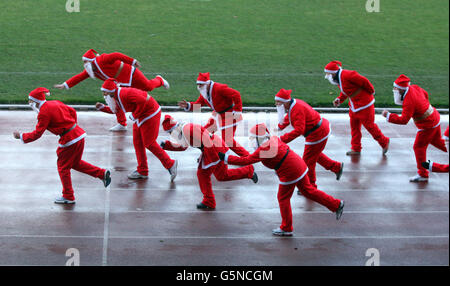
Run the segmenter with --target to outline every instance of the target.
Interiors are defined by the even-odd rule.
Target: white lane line
[[[380,236],[310,236],[295,235],[291,237],[284,237],[282,238],[274,236],[143,236],[111,235],[109,239],[183,239],[181,240],[190,239],[244,239],[249,240],[258,239],[262,240],[269,239],[339,239],[448,239],[449,235],[429,235],[425,236],[421,235],[416,235]],[[74,238],[91,239],[89,238],[98,239],[103,237],[101,236],[74,236],[52,235],[39,235],[3,234],[0,238],[63,238],[67,239]]]
[[[108,246],[109,226],[110,204],[110,193],[111,189],[109,185],[105,191],[105,206],[104,229],[103,240],[102,261],[102,266],[107,266],[107,256]],[[112,161],[111,163],[111,159],[112,145],[113,145],[112,140],[110,140],[109,157],[108,168],[110,168]]]

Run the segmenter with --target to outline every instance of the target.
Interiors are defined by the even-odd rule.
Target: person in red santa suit
[[[270,134],[265,124],[261,123],[256,125],[250,129],[250,141],[256,150],[254,153],[244,157],[233,156],[228,153],[220,153],[219,156],[226,164],[245,166],[260,162],[268,168],[275,170],[280,182],[277,196],[279,204],[282,221],[280,227],[272,231],[273,234],[279,236],[292,236],[293,232],[292,219],[292,213],[290,200],[294,191],[295,187],[307,198],[312,200],[326,207],[331,211],[336,213],[336,219],[339,220],[342,215],[344,206],[344,201],[335,198],[316,188],[311,184],[307,175],[308,171],[308,167],[301,157],[291,150],[288,145],[279,138]]]
[[[45,96],[50,96],[49,90],[40,86],[29,93],[29,103],[32,109],[38,113],[37,119],[38,121],[34,131],[27,133],[20,133],[17,131],[13,132],[14,138],[19,139],[24,143],[30,143],[40,138],[46,130],[60,137],[59,142],[59,146],[57,149],[57,165],[58,171],[63,188],[62,193],[62,197],[57,198],[54,202],[60,204],[75,204],[75,198],[71,178],[71,169],[81,172],[102,180],[105,188],[111,183],[110,171],[93,165],[81,159],[82,158],[85,142],[86,133],[77,123],[77,115],[74,109],[57,100],[47,101]]]
[[[133,87],[145,91],[149,91],[162,86],[167,89],[170,87],[168,82],[159,75],[150,80],[145,77],[143,73],[139,69],[141,66],[137,60],[118,52],[107,54],[105,53],[100,55],[94,49],[89,49],[82,57],[85,69],[80,73],[72,77],[63,83],[54,85],[55,88],[62,89],[70,89],[82,81],[88,78],[97,79],[104,81],[110,78],[115,78],[122,87]],[[112,127],[109,131],[126,131],[127,119],[121,110],[118,110],[116,114],[118,124]]]
[[[336,108],[348,98],[351,133],[351,150],[346,153],[348,155],[360,155],[362,147],[361,142],[362,135],[360,126],[364,126],[371,135],[378,143],[382,148],[382,154],[385,155],[388,151],[390,139],[383,134],[375,122],[375,110],[374,106],[375,100],[375,89],[369,80],[355,71],[342,69],[342,64],[338,61],[332,61],[326,65],[324,70],[326,79],[333,85],[337,85],[340,89],[340,95],[332,102]]]
[[[382,114],[388,122],[395,124],[406,125],[412,117],[415,125],[418,129],[413,147],[418,171],[416,175],[410,178],[410,182],[421,182],[428,181],[429,171],[420,164],[426,161],[426,150],[430,144],[443,151],[447,152],[444,139],[441,137],[440,118],[440,114],[429,102],[429,97],[427,92],[417,85],[411,85],[410,80],[406,75],[402,74],[395,81],[393,91],[394,103],[402,106],[402,114],[399,115],[383,110]]]
[[[120,87],[115,79],[110,78],[105,81],[101,87],[107,106],[98,102],[95,107],[109,113],[116,113],[120,109],[123,113],[132,112],[130,119],[134,121],[133,128],[133,143],[136,155],[138,165],[136,170],[129,174],[127,178],[134,179],[144,179],[148,178],[148,165],[146,152],[146,148],[155,155],[169,172],[171,176],[172,183],[177,175],[177,160],[173,160],[160,146],[156,140],[159,133],[159,127],[161,115],[161,108],[157,101],[146,92],[139,89]]]
[[[442,164],[434,162],[430,160],[426,161],[428,162],[423,162],[421,163],[424,168],[432,172],[443,173],[449,173],[449,164]],[[443,138],[446,144],[447,150],[449,150],[449,127],[447,127],[446,132],[445,130]]]
[[[186,111],[194,111],[197,105],[199,109],[202,106],[209,106],[213,110],[211,118],[204,127],[213,133],[217,128],[221,133],[221,135],[227,145],[232,151],[241,156],[249,154],[247,150],[240,145],[234,138],[235,132],[238,124],[242,119],[242,102],[240,93],[236,90],[229,87],[225,84],[215,82],[210,79],[210,73],[199,73],[196,83],[200,95],[195,102],[188,102],[184,100],[178,102],[179,107],[184,109]]]
[[[203,195],[203,201],[196,205],[198,209],[216,209],[216,203],[211,181],[211,176],[214,175],[218,181],[228,181],[248,178],[257,184],[258,178],[253,166],[248,166],[240,168],[230,169],[218,157],[218,152],[228,153],[229,149],[223,140],[218,136],[209,133],[207,129],[198,124],[177,122],[169,115],[166,115],[162,125],[164,130],[170,134],[170,139],[160,143],[164,150],[173,151],[185,151],[189,146],[197,148],[201,150],[201,155],[198,161],[197,176],[200,188]]]
[[[310,182],[313,186],[317,188],[316,181],[316,175],[315,168],[317,163],[336,174],[336,179],[339,180],[343,171],[344,163],[335,161],[331,159],[323,153],[328,139],[331,133],[329,121],[323,117],[303,100],[290,98],[292,90],[279,89],[281,90],[276,94],[275,99],[279,121],[277,130],[282,130],[291,124],[294,129],[290,132],[280,136],[281,142],[288,143],[302,135],[305,137],[305,145],[302,157],[309,169],[308,174]]]

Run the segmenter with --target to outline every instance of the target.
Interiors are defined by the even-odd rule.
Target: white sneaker
[[[162,76],[158,75],[155,77],[161,78],[163,82],[163,86],[165,89],[169,89],[170,87],[170,86],[167,80],[165,80]]]
[[[136,170],[132,172],[133,173],[128,174],[128,178],[131,179],[147,179],[148,177],[149,176],[142,175]]]
[[[55,199],[54,202],[54,203],[59,204],[75,204],[75,200],[69,200],[63,197],[59,197]]]
[[[428,182],[428,178],[423,177],[417,174],[418,175],[414,175],[416,176],[410,178],[409,181],[412,182]]]
[[[168,170],[171,176],[171,182],[173,182],[177,175],[177,166],[178,162],[179,161],[175,160],[174,165]]]
[[[272,230],[272,234],[278,236],[292,236],[293,234],[293,232],[288,232],[284,231],[279,228]]]
[[[127,130],[127,126],[124,126],[120,124],[118,124],[109,129],[109,131],[115,132],[120,131],[125,131]]]

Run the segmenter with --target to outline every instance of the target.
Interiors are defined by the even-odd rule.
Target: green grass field
[[[432,104],[438,107],[449,107],[449,0],[380,1],[381,12],[367,13],[364,0],[179,0],[136,0],[132,1],[80,0],[80,13],[68,13],[65,9],[66,0],[0,1],[0,103],[25,103],[30,90],[38,86],[50,87],[65,80],[82,70],[81,55],[91,47],[102,53],[119,51],[138,59],[143,66],[142,70],[149,78],[161,73],[170,83],[171,90],[158,89],[152,92],[160,104],[172,105],[181,99],[195,99],[198,95],[195,84],[198,72],[210,72],[214,81],[225,83],[241,92],[245,105],[272,106],[274,94],[281,88],[293,89],[293,95],[315,106],[329,106],[339,91],[323,78],[323,67],[332,59],[342,60],[345,69],[354,69],[370,79],[376,88],[376,107],[393,106],[392,83],[400,73],[404,73],[429,92]],[[100,91],[101,81],[88,79],[69,91],[62,91],[51,88],[53,98],[69,103],[92,104],[103,99]]]

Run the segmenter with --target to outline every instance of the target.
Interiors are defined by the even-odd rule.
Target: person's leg
[[[148,167],[146,151],[140,131],[136,124],[133,124],[133,143],[137,160],[138,165],[137,168],[138,173],[144,176],[148,176]]]
[[[357,152],[361,152],[362,147],[361,144],[362,133],[361,132],[361,126],[362,124],[356,113],[351,112],[350,110],[350,118],[351,138],[351,150]]]
[[[76,170],[77,171],[91,176],[96,178],[103,179],[105,174],[106,170],[93,165],[83,160],[82,161],[83,150],[84,152],[85,139],[83,139],[78,142],[72,145],[73,147],[73,152],[75,157],[73,159],[72,165],[72,169]]]
[[[328,208],[330,211],[335,212],[338,210],[341,201],[335,198],[316,188],[309,182],[309,176],[304,176],[296,185],[299,190],[306,198],[318,203]]]
[[[318,186],[315,184],[316,180],[316,171],[315,173],[316,164],[318,160],[320,154],[323,149],[320,143],[319,144],[309,145],[305,144],[304,148],[303,157],[302,157],[308,168],[308,172],[307,174],[312,185],[316,187]]]
[[[160,111],[159,113],[142,124],[139,128],[140,133],[143,140],[144,146],[157,157],[164,167],[164,168],[169,169],[175,164],[175,160],[171,159],[165,150],[163,150],[156,140],[159,133],[159,129],[161,113]]]
[[[197,176],[201,192],[202,192],[203,196],[202,204],[203,204],[210,208],[214,209],[216,206],[215,197],[212,189],[211,176],[213,172],[214,167],[211,167],[207,169],[203,169],[199,165],[197,172]]]
[[[389,143],[389,138],[384,135],[375,122],[375,112],[373,104],[372,106],[368,108],[361,111],[360,112],[361,120],[362,124],[371,135],[378,143],[383,149],[387,147]]]
[[[291,205],[290,201],[295,188],[295,184],[285,185],[281,185],[280,183],[279,187],[277,197],[279,205],[282,222],[280,226],[280,229],[286,232],[292,232],[293,230],[292,219],[292,214]]]
[[[139,89],[145,91],[151,91],[156,88],[162,87],[164,83],[161,77],[156,77],[150,80],[146,78],[144,74],[139,70],[135,69],[134,73],[132,78],[131,87]]]
[[[63,188],[62,193],[62,197],[68,200],[75,201],[74,191],[72,186],[71,175],[71,169],[73,165],[74,161],[78,161],[81,159],[81,155],[77,151],[75,143],[74,145],[63,148],[57,148],[57,163],[58,171]]]
[[[426,154],[427,148],[430,143],[431,139],[430,134],[431,136],[432,130],[430,129],[425,129],[427,130],[418,131],[416,135],[415,141],[413,147],[414,152],[416,161],[417,171],[418,169],[417,174],[423,178],[428,178],[429,176],[429,171],[423,167],[421,163],[427,161],[426,158]]]
[[[254,166],[250,165],[238,168],[231,168],[229,169],[227,165],[222,161],[215,168],[213,173],[217,180],[222,181],[227,181],[243,179],[247,178],[251,179],[253,177],[254,171]]]

